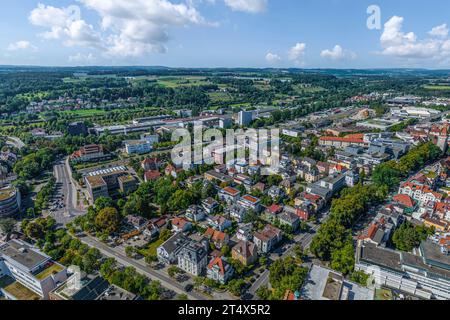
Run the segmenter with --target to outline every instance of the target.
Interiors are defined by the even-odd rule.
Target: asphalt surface
[[[206,297],[194,291],[189,292],[189,293],[184,290],[184,286],[178,283],[167,275],[166,275],[164,271],[160,271],[154,270],[146,266],[145,262],[133,260],[125,255],[117,249],[112,248],[90,236],[85,236],[79,238],[82,242],[90,246],[98,249],[105,256],[114,258],[121,264],[127,267],[130,266],[136,268],[137,272],[151,279],[152,280],[156,280],[160,282],[162,286],[175,292],[181,294],[186,294],[190,300],[206,300]]]

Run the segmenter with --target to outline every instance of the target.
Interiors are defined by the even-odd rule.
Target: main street
[[[82,242],[92,247],[96,248],[104,255],[108,257],[114,258],[121,264],[127,267],[130,266],[135,268],[137,272],[151,279],[156,280],[160,282],[162,286],[175,292],[179,294],[186,294],[190,300],[204,300],[208,298],[194,291],[189,292],[189,293],[185,291],[183,286],[165,274],[165,272],[161,271],[154,270],[150,268],[142,261],[138,261],[130,258],[125,255],[117,249],[112,248],[105,244],[90,236],[84,236],[79,238]]]

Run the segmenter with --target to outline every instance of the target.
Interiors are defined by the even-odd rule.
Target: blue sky
[[[351,68],[418,67],[429,68],[450,68],[450,2],[445,0],[412,1],[398,0],[206,0],[9,0],[3,0],[0,15],[0,64],[49,65],[161,65],[175,67],[262,67]],[[381,29],[371,29],[367,27],[367,8],[371,5],[377,5],[380,10]]]

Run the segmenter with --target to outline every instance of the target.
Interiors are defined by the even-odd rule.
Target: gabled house
[[[228,245],[230,239],[229,238],[228,234],[225,233],[214,229],[212,228],[208,228],[205,232],[204,236],[210,241],[214,244],[217,249],[221,249],[224,245]]]
[[[222,284],[226,284],[233,276],[234,272],[234,270],[232,267],[224,258],[220,257],[216,257],[211,260],[207,267],[207,278],[211,279],[218,282]]]
[[[232,249],[232,258],[239,261],[240,262],[245,266],[253,265],[257,260],[258,258],[257,251],[257,247],[252,242],[246,241],[239,241]]]
[[[157,170],[147,170],[149,171],[145,171],[144,176],[144,180],[145,182],[149,182],[157,180],[161,177],[161,173]]]
[[[192,227],[192,223],[187,220],[183,218],[178,217],[174,217],[171,222],[172,228],[173,231],[177,233],[180,232],[184,232],[189,231]]]
[[[283,207],[279,205],[275,204],[272,205],[266,208],[264,216],[265,220],[271,223],[274,223],[278,216],[283,210]]]

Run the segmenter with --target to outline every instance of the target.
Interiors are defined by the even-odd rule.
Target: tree
[[[120,216],[117,210],[117,209],[110,207],[100,210],[99,212],[95,219],[95,225],[98,231],[109,233],[110,234],[118,231],[120,223]]]
[[[10,235],[13,231],[14,231],[16,222],[14,219],[9,218],[5,218],[0,220],[0,229],[7,237],[8,240]]]
[[[108,197],[99,197],[95,202],[95,209],[98,211],[100,211],[106,208],[110,207],[114,207],[114,203],[112,199]]]
[[[332,252],[331,259],[331,267],[335,270],[340,272],[345,275],[351,273],[354,268],[354,249],[352,243],[347,243],[342,249],[336,250]]]
[[[227,286],[229,291],[234,295],[236,296],[240,296],[242,294],[244,289],[246,285],[246,282],[242,279],[234,279],[230,281]]]
[[[423,226],[414,226],[409,222],[405,222],[395,231],[392,237],[392,241],[396,248],[397,249],[402,251],[409,252],[415,248],[419,246],[422,241],[426,240],[428,236],[433,234],[435,232],[431,229]]]
[[[176,266],[170,266],[167,271],[169,276],[172,278],[174,278],[180,271],[180,269]]]
[[[136,249],[132,246],[126,246],[125,248],[125,252],[128,258],[129,257],[133,257],[136,252]]]

